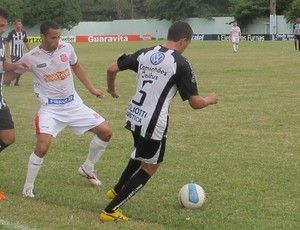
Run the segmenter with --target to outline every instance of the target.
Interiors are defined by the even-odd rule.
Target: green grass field
[[[194,41],[184,54],[193,64],[197,77],[200,94],[204,96],[211,91],[215,91],[219,96],[219,104],[197,111],[190,108],[187,102],[182,102],[177,94],[171,107],[167,149],[164,162],[158,171],[145,187],[123,207],[124,213],[132,218],[127,223],[101,223],[98,218],[98,214],[108,203],[105,194],[114,184],[127,163],[132,147],[131,134],[123,128],[125,111],[128,102],[135,89],[134,73],[128,71],[120,73],[117,80],[117,87],[121,97],[116,101],[108,95],[104,100],[99,100],[90,95],[77,80],[77,90],[88,105],[106,117],[114,131],[114,135],[106,152],[96,167],[103,184],[100,188],[93,187],[83,178],[78,175],[77,170],[85,159],[92,135],[75,136],[70,130],[64,130],[55,141],[45,159],[44,164],[37,179],[35,188],[37,195],[35,199],[24,199],[21,193],[26,174],[28,158],[35,146],[35,135],[33,118],[39,107],[39,103],[32,91],[32,79],[28,73],[23,76],[20,87],[6,87],[4,92],[14,118],[17,135],[16,143],[0,154],[0,187],[7,193],[7,200],[0,203],[0,229],[179,229],[300,229],[300,83],[299,64],[300,52],[294,51],[292,42],[242,42],[240,52],[233,54],[230,42],[198,42]],[[106,89],[106,67],[122,53],[128,53],[144,46],[153,46],[152,42],[101,44],[77,44],[76,50],[81,62],[89,73],[94,83],[102,89]],[[177,197],[180,187],[191,181],[201,184],[206,191],[207,199],[205,205],[200,209],[192,211],[179,208]]]

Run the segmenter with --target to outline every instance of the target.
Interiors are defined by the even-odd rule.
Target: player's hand
[[[218,100],[218,96],[214,93],[209,93],[207,97],[206,98],[210,105],[211,104],[217,104]]]
[[[95,88],[90,91],[90,92],[98,98],[104,98],[105,94],[100,90]]]
[[[31,67],[26,63],[16,63],[15,66],[16,64],[16,69],[28,69]]]
[[[117,98],[120,96],[114,91],[110,91],[108,88],[107,91],[113,98]]]

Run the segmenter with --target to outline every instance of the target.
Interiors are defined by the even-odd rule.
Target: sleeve
[[[17,63],[23,63],[29,68],[19,69],[15,70],[14,72],[21,74],[27,72],[32,72],[32,65],[29,59],[29,55],[27,53],[19,59]]]
[[[23,39],[23,42],[26,43],[28,42],[28,39],[26,31],[24,31],[24,35],[25,35]]]
[[[184,60],[178,61],[176,75],[176,84],[180,95],[183,101],[188,100],[191,96],[198,95],[198,91],[196,79],[194,72],[190,63],[182,58]]]
[[[13,33],[13,31],[10,31],[6,39],[6,42],[8,42],[12,41]]]
[[[133,54],[129,54],[129,55],[124,54],[118,58],[117,62],[118,66],[121,71],[129,69],[134,71],[137,72],[138,72],[138,67],[139,63],[138,58],[144,51],[144,49],[141,49]]]
[[[69,47],[70,52],[69,55],[69,61],[70,65],[75,65],[77,63],[78,59],[75,51],[72,45],[68,43],[67,43]]]

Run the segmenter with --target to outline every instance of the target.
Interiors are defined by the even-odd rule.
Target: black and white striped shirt
[[[197,87],[196,78],[189,62],[179,53],[173,50],[161,46],[157,46],[146,49],[142,49],[131,55],[122,55],[118,60],[118,66],[120,70],[124,70],[129,69],[137,72],[137,85],[136,92],[129,104],[126,115],[126,127],[144,138],[156,140],[160,140],[167,134],[169,105],[178,90],[182,100],[187,100],[194,95],[198,95],[198,91]]]
[[[12,57],[16,57],[20,58],[23,56],[24,52],[24,43],[28,42],[27,33],[23,30],[22,30],[19,32],[18,32],[14,29],[8,34],[7,38],[7,42],[11,42],[11,44],[10,53]]]
[[[5,59],[5,39],[1,37],[0,38],[0,109],[4,109],[2,108],[6,107],[6,103],[4,99],[3,92],[3,88],[4,73],[3,66]]]

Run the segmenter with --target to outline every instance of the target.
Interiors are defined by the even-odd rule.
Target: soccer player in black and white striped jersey
[[[12,63],[16,63],[24,54],[24,48],[25,46],[28,52],[30,50],[30,46],[28,41],[27,34],[25,30],[23,30],[23,27],[21,19],[16,19],[15,22],[15,28],[11,31],[9,33],[7,37],[6,50],[7,53],[10,54],[11,60]],[[18,75],[14,84],[15,86],[19,86],[19,82],[20,76]],[[10,85],[10,81],[5,84]]]
[[[181,55],[190,44],[193,32],[190,26],[184,22],[176,22],[169,28],[167,40],[164,45],[159,45],[154,47],[142,49],[130,55],[123,55],[118,59],[116,63],[111,64],[107,71],[107,78],[108,92],[115,98],[119,97],[115,90],[115,79],[118,72],[125,70],[134,70],[137,74],[137,89],[129,104],[126,114],[126,128],[131,131],[134,141],[134,149],[128,164],[121,176],[117,184],[105,194],[112,200],[100,215],[100,220],[104,221],[127,220],[129,219],[118,209],[142,188],[156,171],[163,160],[165,149],[168,124],[168,115],[170,103],[178,91],[183,101],[187,100],[193,109],[201,109],[209,105],[216,104],[218,100],[216,93],[211,93],[206,97],[201,97],[198,93],[196,79],[190,63]]]
[[[6,30],[7,26],[8,12],[4,8],[0,7],[0,152],[1,152],[15,141],[15,134],[14,125],[10,111],[7,105],[3,95],[3,87],[2,89],[3,81],[4,71],[12,71],[22,67],[22,64],[12,64],[7,62],[5,58],[5,38],[1,37]],[[5,193],[0,191],[0,201],[5,199]]]

